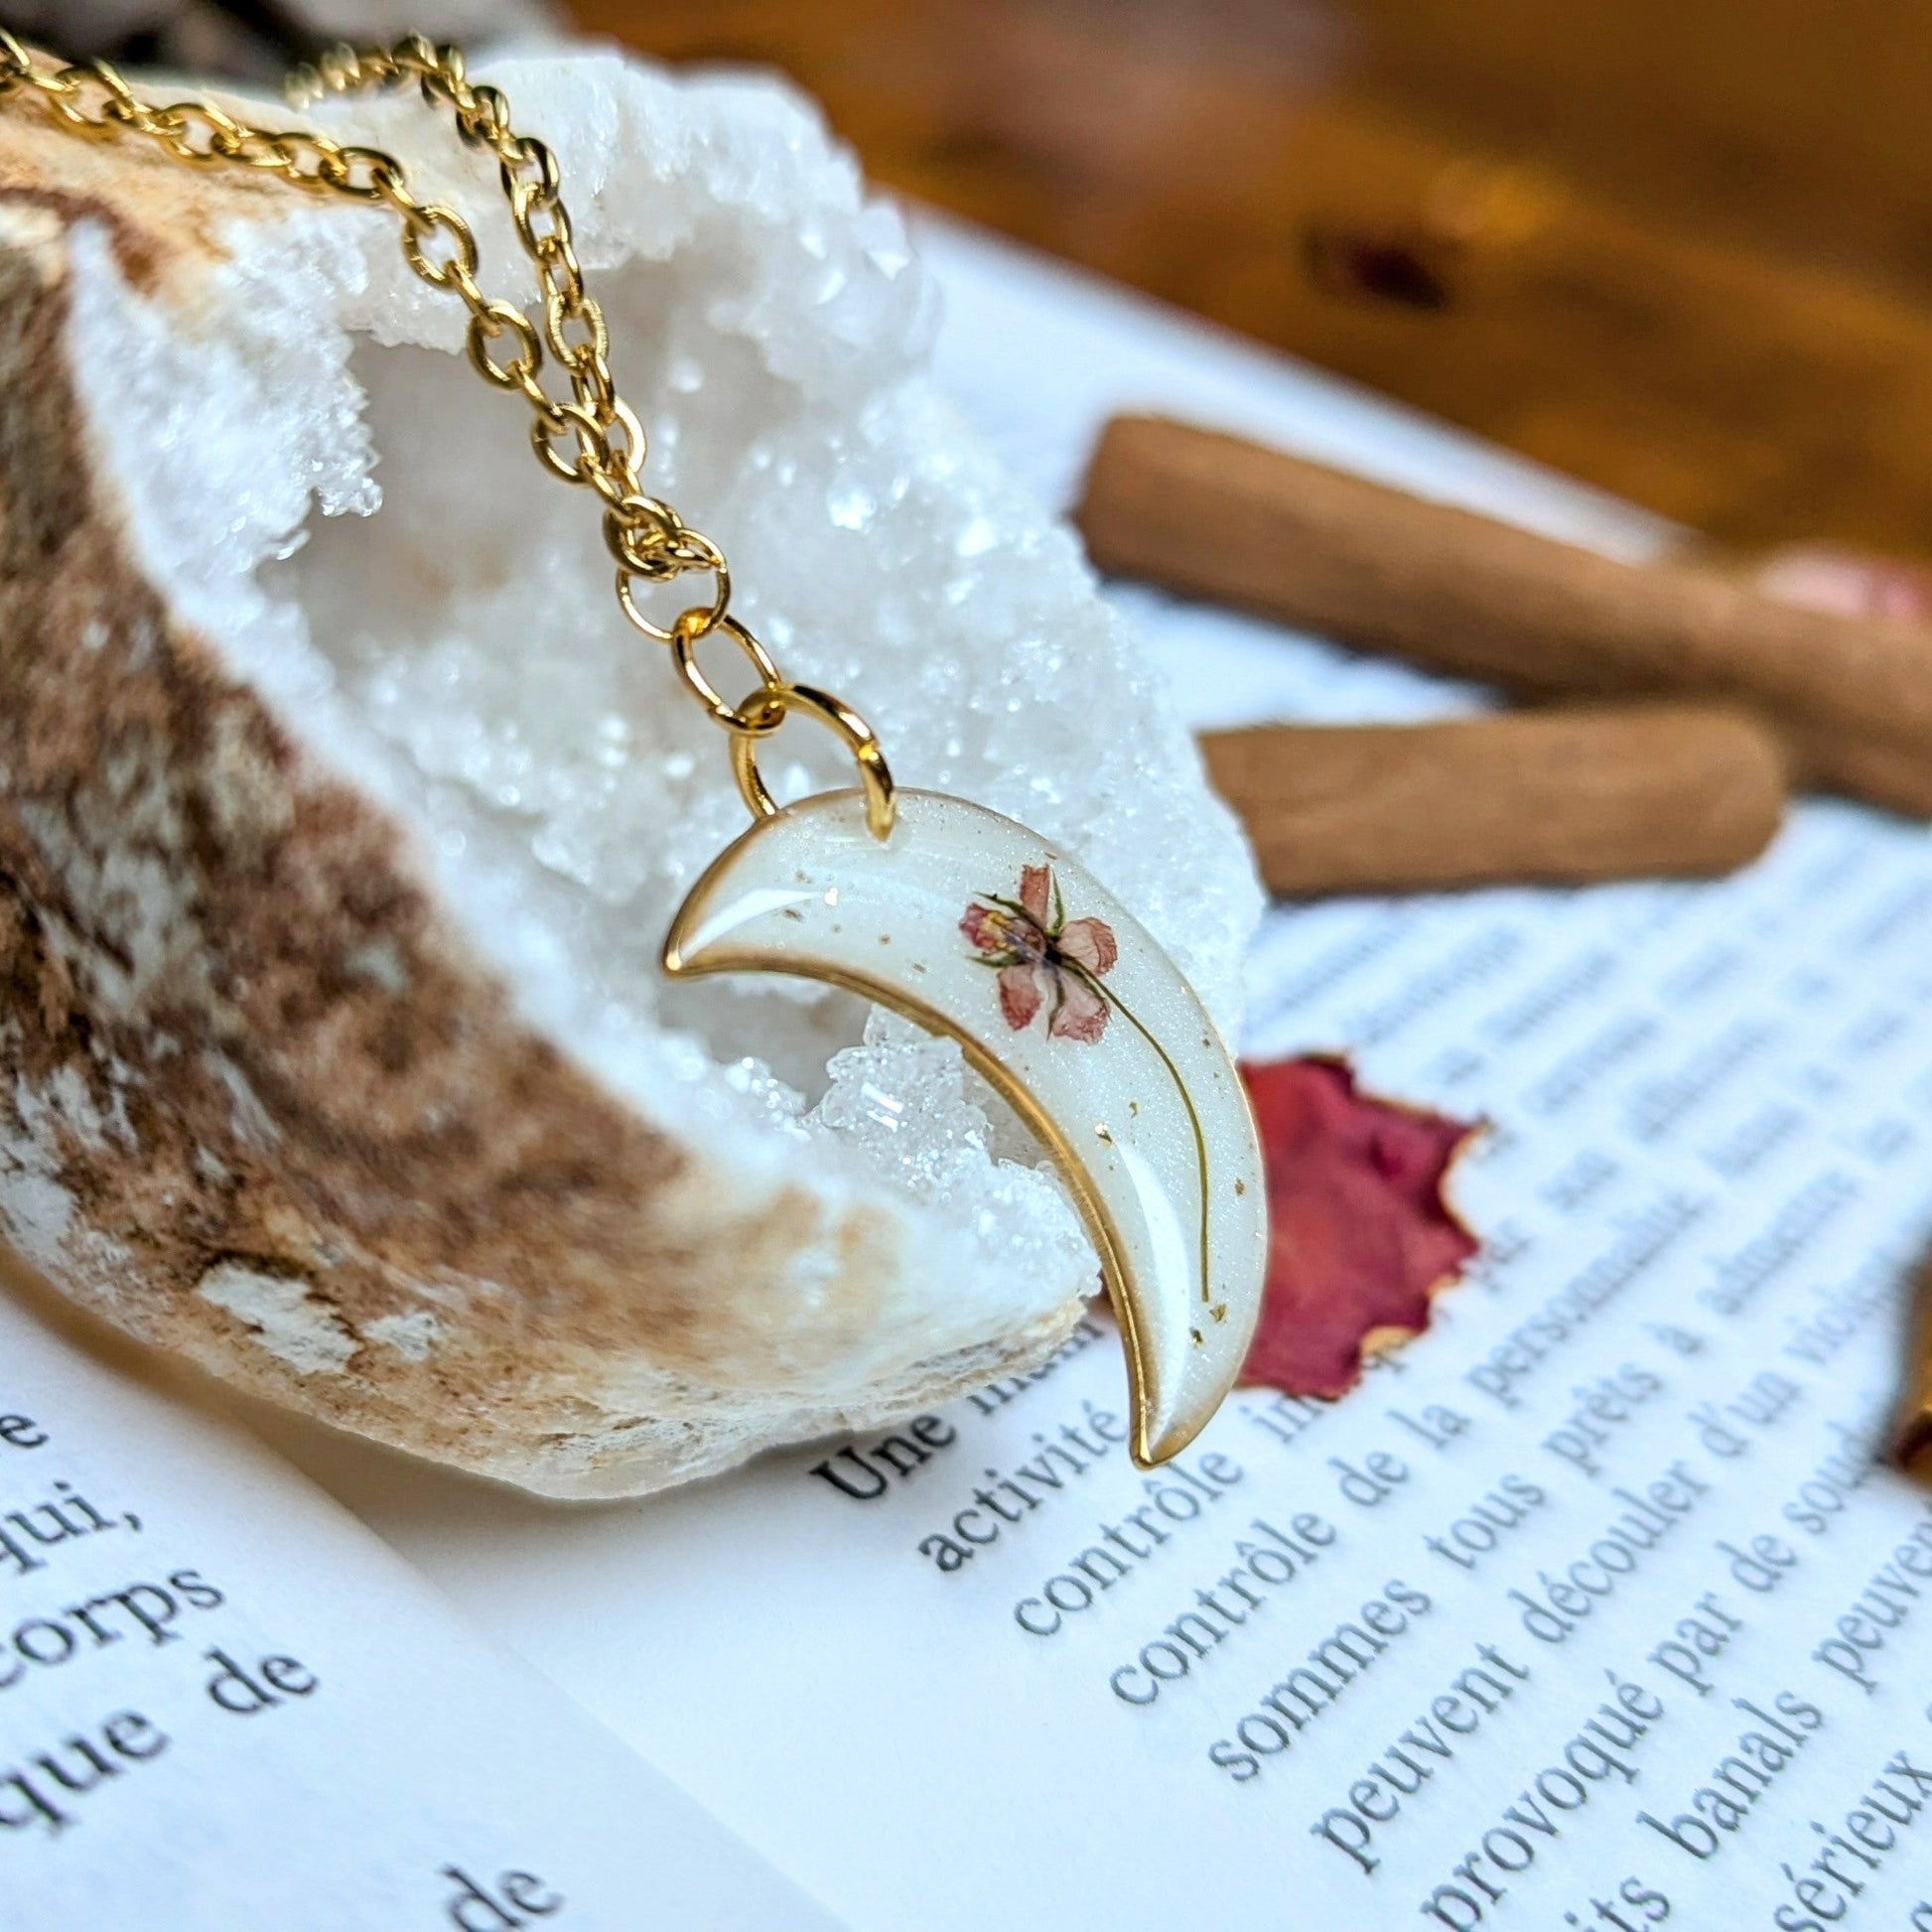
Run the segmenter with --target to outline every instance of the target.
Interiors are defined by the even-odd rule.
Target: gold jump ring
[[[891,833],[896,819],[896,787],[878,738],[866,720],[835,696],[803,685],[780,685],[764,694],[780,718],[799,711],[814,717],[837,735],[854,757],[865,796],[868,829],[883,842]],[[779,812],[758,766],[758,738],[768,734],[747,732],[734,736],[731,746],[733,768],[743,798],[756,817],[773,817]]]

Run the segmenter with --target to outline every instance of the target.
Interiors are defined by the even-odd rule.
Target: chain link
[[[552,476],[598,494],[621,612],[640,632],[669,646],[678,675],[706,713],[733,735],[740,787],[756,812],[773,809],[757,773],[756,745],[798,711],[832,725],[857,759],[875,832],[890,830],[892,786],[875,734],[841,702],[786,681],[765,648],[730,611],[732,575],[718,546],[639,485],[648,444],[641,424],[615,387],[605,314],[586,286],[552,149],[513,128],[508,99],[494,86],[470,82],[462,51],[411,35],[386,48],[337,48],[289,76],[288,97],[299,107],[330,96],[414,85],[429,105],[450,110],[461,142],[493,155],[517,239],[534,270],[542,314],[541,329],[517,304],[487,296],[479,284],[480,251],[473,227],[455,207],[417,200],[396,157],[304,129],[277,131],[243,125],[213,103],[189,100],[160,105],[142,99],[106,62],[42,67],[15,36],[0,27],[0,96],[36,99],[59,127],[92,140],[141,135],[186,165],[249,168],[316,196],[335,196],[388,207],[400,220],[403,259],[424,284],[459,298],[468,310],[467,350],[478,373],[493,387],[520,395],[532,410],[532,450]],[[695,645],[722,630],[748,658],[761,682],[739,704],[724,699],[697,663]],[[636,584],[662,585],[693,571],[711,575],[715,593],[662,624],[647,617],[636,598]],[[554,397],[542,378],[546,359],[554,359],[570,383],[569,400]]]

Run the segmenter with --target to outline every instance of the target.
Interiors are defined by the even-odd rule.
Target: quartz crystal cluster
[[[463,312],[406,273],[390,218],[202,172],[179,182],[152,156],[9,124],[0,155],[8,252],[35,259],[61,346],[39,378],[70,395],[95,511],[130,579],[76,620],[48,592],[44,662],[92,656],[122,682],[192,663],[207,721],[92,745],[111,725],[48,712],[38,743],[72,725],[70,766],[0,740],[0,878],[32,876],[17,915],[50,935],[83,1024],[112,1021],[83,1054],[0,1012],[13,1105],[0,1104],[0,1225],[56,1283],[150,1338],[332,1421],[551,1492],[621,1493],[724,1465],[765,1445],[894,1414],[1049,1351],[1093,1286],[1093,1256],[1057,1180],[955,1050],[841,994],[784,981],[667,983],[656,952],[682,895],[745,822],[720,734],[617,610],[594,499],[540,474],[519,405],[483,387],[461,352]],[[742,615],[795,678],[848,696],[879,729],[899,782],[971,797],[1063,843],[1144,918],[1229,1030],[1258,897],[1245,850],[1134,639],[1102,604],[1071,537],[1006,476],[926,373],[937,300],[902,227],[797,95],[763,78],[676,77],[613,56],[562,52],[504,61],[488,72],[561,159],[580,256],[610,318],[619,385],[651,433],[646,483],[727,551]],[[475,220],[488,289],[522,298],[529,282],[487,172],[411,96],[319,109],[332,134],[402,154],[419,197],[449,200]],[[325,796],[371,829],[365,892],[307,890]],[[833,740],[795,723],[763,755],[780,797],[849,781]],[[129,1237],[115,1164],[179,1167],[166,1236]],[[205,841],[245,805],[273,834],[230,929],[218,907],[235,855]],[[241,929],[277,892],[312,963],[252,964]],[[215,1134],[185,1087],[190,1064],[229,1095]],[[140,857],[132,903],[87,889]],[[404,1096],[384,1082],[461,1054]],[[119,758],[123,804],[97,794]],[[110,992],[106,957],[135,959]]]

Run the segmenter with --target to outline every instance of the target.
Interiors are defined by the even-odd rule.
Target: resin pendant
[[[773,971],[845,987],[960,1043],[971,1064],[1009,1101],[1054,1160],[1085,1219],[1126,1340],[1132,1389],[1132,1455],[1145,1466],[1170,1458],[1195,1437],[1235,1382],[1257,1321],[1267,1257],[1266,1195],[1257,1133],[1238,1071],[1195,993],[1152,936],[1078,865],[1025,826],[958,798],[899,790],[889,835],[869,828],[865,793],[846,790],[816,795],[759,819],[712,865],[679,911],[663,949],[672,976]]]

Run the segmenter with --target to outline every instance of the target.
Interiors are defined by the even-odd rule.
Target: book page
[[[735,1476],[645,1503],[563,1513],[293,1432],[298,1452],[425,1571],[861,1932],[1317,1925],[1932,1929],[1932,1505],[1873,1459],[1900,1371],[1899,1308],[1932,1219],[1932,851],[1924,830],[1838,803],[1813,802],[1760,865],[1722,883],[1346,901],[1274,910],[1255,952],[1249,1053],[1348,1050],[1369,1087],[1490,1124],[1455,1184],[1484,1256],[1433,1322],[1334,1405],[1245,1391],[1173,1465],[1145,1475],[1128,1463],[1121,1351],[1099,1314],[1044,1369],[894,1430],[772,1457]],[[1635,557],[1667,540],[1661,526],[1305,371],[947,230],[929,238],[954,293],[944,364],[965,405],[1041,488],[1063,498],[1107,410],[1149,404],[1208,418]],[[1272,716],[1406,717],[1469,706],[1476,695],[1234,618],[1128,591],[1197,723]]]
[[[517,1928],[731,1928],[733,1932],[819,1932],[833,1923],[717,1823],[519,1663],[475,1634],[380,1543],[253,1442],[70,1343],[10,1296],[0,1294],[0,1926],[14,1932],[517,1932]]]

